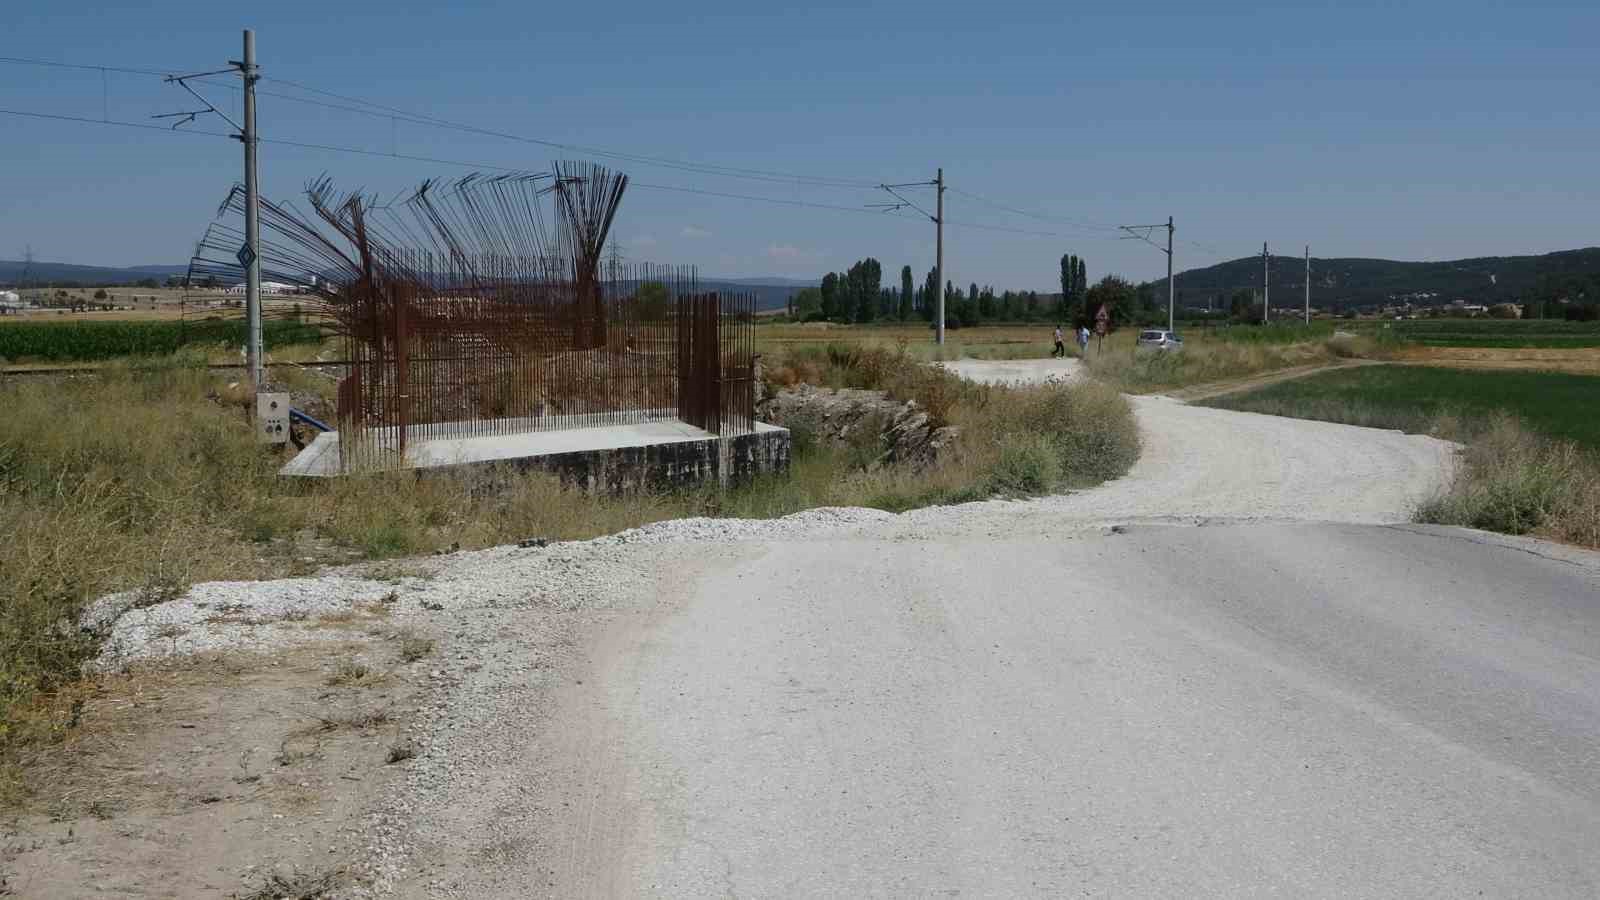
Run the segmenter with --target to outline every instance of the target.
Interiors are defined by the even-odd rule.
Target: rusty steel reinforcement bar
[[[473,175],[451,181],[426,181],[403,202],[381,204],[358,192],[338,193],[326,179],[309,185],[307,196],[316,217],[261,200],[263,271],[306,292],[294,314],[311,317],[343,339],[346,373],[337,390],[341,457],[345,469],[393,466],[415,440],[509,434],[585,425],[623,424],[675,417],[721,436],[753,429],[754,294],[701,294],[694,268],[603,262],[601,255],[628,179],[593,164],[558,163],[553,174]],[[190,274],[226,275],[235,235],[229,226],[213,225],[201,242]],[[557,227],[546,225],[543,198],[553,196]],[[224,202],[223,212],[237,212],[242,202],[237,191]]]

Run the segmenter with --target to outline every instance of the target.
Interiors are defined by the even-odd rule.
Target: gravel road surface
[[[914,542],[855,538],[774,544],[700,574],[662,609],[611,618],[547,726],[575,750],[553,788],[561,799],[538,853],[551,896],[796,897],[1059,896],[1594,897],[1600,890],[1600,567],[1460,531],[1348,525],[1256,525],[1221,527],[1142,526],[1063,539],[971,538]],[[516,885],[473,876],[465,894],[512,896]]]
[[[1067,496],[913,511],[820,510],[772,522],[680,520],[588,543],[443,556],[396,588],[391,615],[444,635],[435,697],[412,732],[421,753],[360,826],[370,852],[355,866],[365,894],[412,897],[1167,896],[1597,896],[1600,883],[1600,554],[1464,530],[1405,526],[1414,504],[1447,482],[1453,447],[1427,437],[1210,409],[1156,397],[1136,399],[1145,455],[1125,479]],[[184,600],[126,614],[118,627],[117,653],[131,657],[197,649],[153,638],[179,622],[199,648],[274,640],[272,616],[347,603],[380,587],[351,572],[286,584],[200,586]],[[1071,376],[1055,362],[966,373],[1009,381]],[[206,618],[219,607],[240,618],[265,609],[244,636]]]

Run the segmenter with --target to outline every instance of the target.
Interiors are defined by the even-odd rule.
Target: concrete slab
[[[503,435],[461,437],[462,426],[446,423],[428,427],[435,434],[409,437],[404,468],[423,470],[481,464],[508,463],[539,465],[543,460],[565,465],[575,458],[598,460],[617,452],[633,458],[656,458],[648,449],[680,444],[703,443],[713,448],[724,442],[717,435],[674,419],[630,424],[580,427]],[[280,470],[280,475],[303,477],[337,477],[341,472],[338,432],[320,434],[310,445]],[[756,423],[752,435],[758,440],[787,437],[787,430],[764,423]]]

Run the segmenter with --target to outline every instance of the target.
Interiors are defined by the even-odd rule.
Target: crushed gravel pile
[[[894,516],[876,509],[817,508],[774,520],[695,518],[661,522],[593,540],[524,548],[511,546],[408,561],[385,578],[373,577],[387,566],[339,569],[322,576],[259,582],[210,582],[196,585],[179,599],[141,608],[136,594],[112,595],[93,604],[85,624],[110,631],[96,666],[105,670],[145,658],[226,650],[266,650],[306,641],[343,639],[342,627],[356,628],[379,617],[398,623],[440,612],[486,607],[571,609],[604,605],[637,577],[638,548],[667,545],[795,539],[870,525]]]

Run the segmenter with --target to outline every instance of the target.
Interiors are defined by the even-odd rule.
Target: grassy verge
[[[1282,342],[1271,340],[1245,340],[1228,337],[1228,330],[1204,334],[1193,332],[1185,334],[1185,348],[1176,352],[1140,351],[1135,348],[1136,331],[1121,331],[1105,339],[1103,345],[1092,339],[1083,360],[1091,374],[1097,379],[1134,394],[1238,378],[1298,366],[1334,362],[1343,357],[1368,355],[1374,351],[1371,342],[1360,337]]]
[[[931,469],[879,464],[873,447],[822,447],[798,435],[792,472],[731,490],[595,497],[575,492],[548,475],[499,471],[422,478],[398,472],[313,483],[278,479],[283,452],[255,445],[243,403],[195,352],[106,368],[92,376],[0,381],[0,575],[0,805],[22,796],[22,774],[29,758],[75,728],[85,686],[80,667],[97,651],[98,637],[77,627],[84,604],[113,591],[131,591],[148,604],[176,597],[193,581],[303,574],[308,554],[323,562],[407,556],[453,546],[470,549],[530,538],[582,539],[690,514],[768,518],[822,505],[858,505],[894,510],[1001,495],[1017,496],[1094,483],[1123,473],[1138,455],[1137,429],[1126,401],[1112,390],[1094,385],[1019,390],[970,386],[903,353],[879,350],[804,353],[794,360],[815,382],[882,389],[920,403],[934,418],[962,427],[960,440]]]
[[[1419,521],[1467,526],[1513,534],[1535,534],[1583,546],[1600,547],[1600,422],[1587,412],[1600,392],[1600,377],[1547,372],[1489,372],[1428,367],[1380,366],[1326,373],[1210,400],[1208,406],[1432,434],[1468,444],[1457,475],[1447,492],[1422,506],[1416,514]]]

